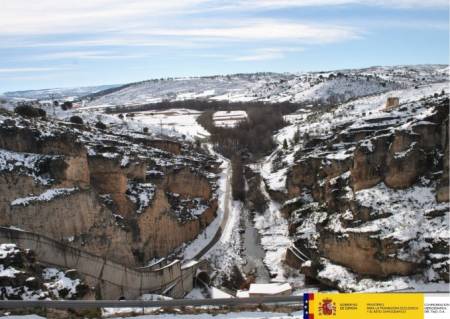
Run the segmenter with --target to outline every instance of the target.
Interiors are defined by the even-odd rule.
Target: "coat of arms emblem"
[[[336,303],[331,300],[333,299],[329,299],[327,298],[320,302],[319,303],[319,314],[322,315],[326,316],[331,315],[329,316],[336,315]]]

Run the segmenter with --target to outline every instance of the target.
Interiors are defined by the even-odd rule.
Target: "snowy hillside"
[[[252,74],[238,74],[222,76],[158,79],[126,85],[113,91],[100,92],[94,95],[88,105],[93,106],[120,105],[132,105],[159,102],[163,100],[171,101],[193,99],[205,99],[237,101],[264,101],[271,102],[321,100],[327,102],[343,102],[353,98],[385,92],[391,90],[412,87],[425,84],[446,81],[449,73],[448,67],[444,65],[420,65],[416,66],[375,67],[351,70],[341,70],[326,72],[313,72],[297,74],[258,73]]]
[[[118,85],[101,85],[99,86],[78,87],[68,88],[56,88],[37,90],[13,91],[3,93],[3,96],[8,99],[37,99],[41,100],[52,99],[78,98],[94,93],[110,89],[120,86]]]

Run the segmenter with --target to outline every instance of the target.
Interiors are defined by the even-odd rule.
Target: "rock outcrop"
[[[357,277],[384,280],[393,276],[421,275],[424,281],[449,281],[448,267],[443,266],[449,259],[448,243],[448,232],[443,231],[448,225],[448,121],[449,101],[447,95],[431,97],[390,110],[388,114],[366,119],[336,127],[331,141],[315,137],[294,155],[295,161],[288,170],[286,182],[286,194],[291,200],[282,206],[282,213],[290,222],[289,230],[299,250],[312,258],[307,263],[288,251],[286,260],[288,264],[302,270],[305,274],[328,284],[335,284],[324,277],[324,265],[335,264]],[[348,289],[336,284],[340,289]],[[314,148],[310,145],[314,140]]]
[[[320,255],[325,257],[334,262],[349,268],[361,275],[367,275],[379,278],[384,278],[393,275],[408,275],[413,274],[417,271],[419,264],[402,260],[394,257],[399,248],[390,240],[381,240],[371,237],[375,234],[369,232],[357,233],[347,232],[345,236],[329,232],[323,232],[320,237],[319,248]]]
[[[0,286],[2,289],[0,300],[61,299],[78,299],[93,293],[90,288],[73,269],[63,270],[55,268],[49,268],[36,261],[35,254],[33,250],[24,250],[19,248],[14,244],[0,244],[0,263],[2,270],[0,277]]]
[[[0,225],[12,226],[51,237],[92,253],[130,265],[141,265],[153,258],[167,256],[184,243],[196,238],[202,229],[214,219],[217,207],[214,170],[217,166],[215,159],[204,153],[196,151],[191,145],[170,141],[150,139],[146,136],[135,133],[129,135],[122,133],[116,135],[112,132],[50,120],[30,120],[10,114],[0,115]],[[175,205],[170,201],[177,196],[181,198]]]

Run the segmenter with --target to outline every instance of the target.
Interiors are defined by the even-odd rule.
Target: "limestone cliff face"
[[[182,148],[180,143],[172,141],[164,140],[158,140],[154,139],[147,142],[147,145],[160,149],[173,154],[177,155],[181,154],[181,152]]]
[[[138,217],[137,221],[140,232],[140,248],[147,257],[159,257],[164,256],[182,244],[195,239],[202,229],[208,225],[214,218],[218,203],[214,201],[211,206],[203,213],[199,219],[192,219],[182,223],[178,219],[171,211],[171,207],[163,190],[157,190],[154,201],[151,206],[147,208],[145,212]]]
[[[424,151],[419,148],[417,144],[410,144],[408,149],[399,153],[389,153],[386,160],[387,169],[384,180],[385,184],[390,187],[395,189],[406,188],[410,187],[418,180],[419,176],[423,175],[426,169],[425,162],[426,164],[426,155]]]
[[[317,180],[317,175],[321,160],[313,158],[307,158],[304,160],[300,161],[294,165],[288,174],[287,181],[286,180],[288,193],[289,197],[294,197],[300,195],[301,191],[303,187],[307,187],[311,188]]]
[[[102,195],[109,194],[117,207],[119,213],[123,216],[127,216],[133,213],[134,209],[133,205],[128,199],[126,195],[128,179],[125,172],[121,170],[120,165],[117,160],[106,158],[99,156],[91,156],[89,159],[89,168],[92,186],[96,189],[98,193]]]
[[[208,181],[205,177],[186,168],[169,173],[158,185],[151,205],[141,214],[137,217],[137,223],[139,227],[139,236],[142,243],[139,248],[145,256],[164,256],[184,243],[191,241],[196,238],[200,231],[212,222],[216,216],[217,204],[217,199],[212,198],[212,191]],[[187,201],[192,198],[200,198],[206,201],[208,204],[202,214],[186,220],[173,209],[167,195],[168,192],[176,194]],[[155,229],[160,230],[155,233]]]
[[[60,170],[54,170],[56,176],[56,171],[61,175],[57,177],[57,180],[61,181],[61,187],[67,187],[75,185],[82,188],[90,186],[90,172],[86,153],[82,152],[79,156],[66,156],[64,159],[64,169]]]
[[[59,155],[52,158],[47,158],[45,163],[42,163],[40,169],[45,171],[41,173],[48,173],[55,179],[57,183],[64,187],[69,187],[74,185],[84,187],[90,185],[90,180],[86,149],[78,142],[72,133],[64,132],[57,136],[43,136],[41,132],[24,127],[15,127],[15,121],[9,120],[0,127],[0,149],[4,149],[16,152],[23,153],[54,155]]]
[[[312,266],[305,267],[290,250],[287,254],[286,262],[300,269],[314,278],[323,266],[321,258],[345,267],[359,276],[369,276],[373,278],[387,278],[394,275],[406,276],[425,273],[437,254],[432,252],[440,251],[447,256],[435,262],[433,271],[437,276],[425,280],[449,280],[448,267],[443,267],[443,259],[448,260],[448,245],[439,233],[448,223],[448,205],[440,203],[449,201],[448,175],[449,158],[448,97],[434,98],[422,102],[421,106],[411,104],[372,119],[361,120],[357,127],[351,123],[336,128],[333,139],[326,142],[318,138],[314,139],[314,147],[310,147],[311,141],[295,154],[295,161],[289,169],[286,180],[287,195],[292,200],[282,207],[282,212],[289,220],[289,230],[299,248],[312,257]],[[411,229],[422,229],[415,236]],[[398,231],[405,228],[410,229],[410,233]],[[417,114],[427,114],[416,119]]]
[[[353,165],[351,169],[351,173],[353,188],[356,191],[362,189],[369,188],[374,186],[383,180],[383,172],[385,159],[390,143],[391,136],[383,136],[369,140],[367,143],[359,144],[355,151],[354,156]]]
[[[437,187],[437,200],[440,202],[447,202],[450,200],[449,189],[449,142],[449,122],[448,117],[441,126],[441,146],[444,150],[443,167],[443,171],[439,183]]]
[[[8,117],[0,115],[0,225],[16,227],[48,236],[113,260],[131,265],[141,264],[155,257],[165,257],[182,244],[193,239],[216,217],[217,201],[213,196],[213,181],[205,177],[210,167],[215,167],[215,161],[206,154],[197,153],[177,142],[158,140],[147,140],[145,136],[120,135],[83,127],[74,127],[65,123],[42,120],[28,120],[12,115]],[[184,210],[182,220],[170,201],[170,197],[179,196],[182,200],[176,204]],[[163,177],[154,182],[150,177],[149,172],[157,171]],[[187,158],[183,152],[190,153]]]
[[[200,197],[206,200],[211,199],[212,191],[208,181],[205,177],[200,175],[193,172],[188,168],[184,168],[168,175],[162,186],[168,190],[168,191],[179,194],[184,197]]]
[[[19,225],[22,229],[41,234],[51,235],[52,238],[67,242],[74,246],[85,249],[85,250],[111,259],[129,264],[134,264],[134,258],[129,248],[129,235],[115,224],[115,220],[107,209],[100,204],[94,191],[90,190],[76,190],[70,193],[47,200],[38,200],[23,204],[11,205],[7,214],[10,225]]]
[[[31,176],[23,176],[13,173],[5,172],[0,175],[0,211],[1,221],[2,225],[14,225],[12,221],[11,208],[10,206],[11,202],[17,198],[22,198],[27,196],[30,194],[38,194],[42,193],[45,189],[43,185],[36,184]]]
[[[368,275],[380,278],[385,278],[391,275],[409,275],[415,273],[420,265],[416,263],[405,261],[393,257],[399,248],[390,240],[378,240],[374,238],[372,233],[353,233],[349,232],[346,236],[339,236],[333,233],[323,232],[320,238],[319,253],[323,256],[339,264],[350,268],[357,273],[363,275]]]

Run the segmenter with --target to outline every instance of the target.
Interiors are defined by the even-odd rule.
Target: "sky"
[[[0,92],[19,90],[129,83],[154,78],[259,72],[301,72],[366,67],[376,65],[421,64],[432,63],[449,64],[449,0],[174,0],[42,0],[38,1],[20,0],[0,0]]]

